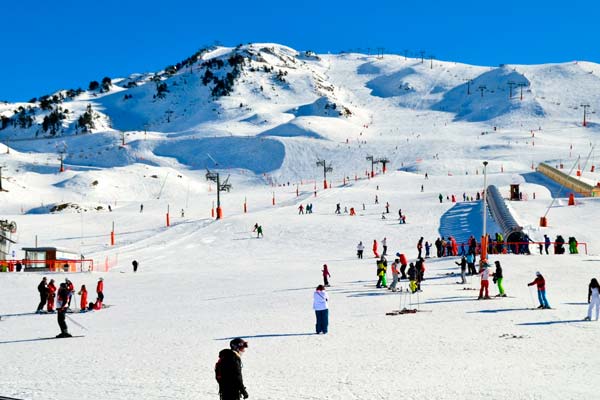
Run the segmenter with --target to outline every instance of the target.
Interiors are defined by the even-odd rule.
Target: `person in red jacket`
[[[330,273],[329,273],[327,264],[323,264],[323,268],[322,272],[323,276],[324,286],[329,287],[328,277],[331,277]]]
[[[378,244],[376,240],[374,240],[373,243],[373,251],[375,258],[379,258],[379,255],[377,249],[378,251]]]
[[[87,290],[85,285],[82,285],[82,286],[79,292],[78,293],[80,296],[80,310],[81,312],[85,312],[86,311],[88,306],[87,299]]]
[[[541,273],[536,271],[536,276],[535,280],[529,283],[528,286],[537,285],[538,295],[538,299],[540,304],[539,309],[549,309],[551,308],[547,300],[546,295],[545,284],[545,280]]]
[[[102,308],[102,303],[104,298],[103,291],[103,278],[99,278],[97,285],[96,291],[97,293],[97,299],[95,305],[95,309],[97,309],[97,310]]]
[[[47,307],[47,311],[50,313],[54,313],[55,301],[56,293],[57,289],[54,283],[54,279],[51,279],[49,284],[48,285],[48,294]]]
[[[396,256],[399,257],[400,266],[400,270],[401,276],[399,279],[407,279],[406,272],[406,268],[408,264],[407,258],[406,258],[405,254],[401,253],[396,253]]]
[[[67,278],[66,277],[65,281],[68,292],[68,301],[67,308],[70,308],[71,302],[72,297],[75,292],[75,289],[73,283]]]

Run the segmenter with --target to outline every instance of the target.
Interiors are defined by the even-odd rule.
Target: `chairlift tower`
[[[382,170],[383,174],[385,174],[387,170],[386,166],[390,161],[388,158],[384,157],[382,157],[375,161],[382,164]]]
[[[587,108],[591,107],[590,106],[589,104],[581,104],[581,108],[582,106],[584,110],[583,117],[583,127],[587,127],[587,122],[586,118],[587,114]]]
[[[322,166],[323,168],[324,177],[324,181],[323,183],[324,189],[327,189],[328,187],[327,180],[326,176],[327,172],[331,172],[334,170],[333,169],[330,162],[329,166],[326,165],[326,161],[324,159],[322,160],[318,160],[316,163],[317,167]]]
[[[228,182],[230,176],[229,175],[223,183],[220,182],[220,174],[217,172],[213,172],[207,169],[206,178],[208,180],[215,182],[217,186],[217,208],[216,219],[222,219],[222,211],[220,203],[220,192],[225,191],[229,192],[233,186]]]
[[[366,158],[367,161],[371,161],[371,177],[374,177],[375,175],[374,168],[374,164],[376,164],[380,162],[380,161],[374,158],[374,156],[370,155],[369,154]]]

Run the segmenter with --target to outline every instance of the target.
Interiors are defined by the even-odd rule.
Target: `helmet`
[[[241,348],[246,348],[248,347],[248,343],[244,340],[241,338],[236,338],[230,341],[230,348],[233,350],[238,350]]]
[[[536,276],[541,276],[541,274],[538,270],[536,273]]]

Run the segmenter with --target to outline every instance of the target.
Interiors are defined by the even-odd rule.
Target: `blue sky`
[[[0,32],[3,39],[0,63],[0,101],[23,101],[61,89],[81,87],[85,89],[91,80],[101,80],[104,76],[117,77],[136,72],[155,71],[186,58],[203,46],[219,42],[225,45],[253,42],[277,42],[301,50],[333,52],[383,47],[385,51],[401,53],[406,49],[415,54],[421,50],[439,59],[494,66],[500,63],[528,64],[582,60],[600,62],[599,37],[596,25],[600,12],[600,4],[590,1],[572,0],[568,2],[512,0],[499,2],[466,0],[458,1],[311,1],[175,1],[116,1],[31,0],[2,2]]]

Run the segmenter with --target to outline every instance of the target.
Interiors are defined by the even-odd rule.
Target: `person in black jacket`
[[[460,262],[455,262],[455,264],[460,266],[461,274],[461,282],[456,282],[462,284],[466,284],[466,280],[465,276],[467,264],[466,257],[464,256],[462,256]]]
[[[61,283],[59,288],[57,298],[58,299],[57,306],[57,321],[61,331],[61,333],[55,337],[59,338],[68,338],[73,336],[68,332],[68,327],[65,319],[68,306],[69,293],[66,283]]]
[[[219,352],[219,359],[215,367],[216,378],[219,384],[219,392],[221,400],[239,400],[241,395],[245,400],[249,397],[243,382],[241,356],[249,345],[246,341],[240,338],[235,338],[230,343],[230,349],[224,349]]]
[[[497,284],[499,292],[499,294],[495,296],[498,297],[506,297],[502,283],[503,281],[503,274],[501,265],[499,261],[495,261],[495,265],[496,269],[494,273],[492,274],[493,280],[493,282]]]
[[[40,295],[40,302],[37,308],[36,313],[41,313],[43,310],[44,305],[47,303],[48,296],[47,279],[48,278],[44,277],[43,278],[39,285],[38,286],[38,291]]]

